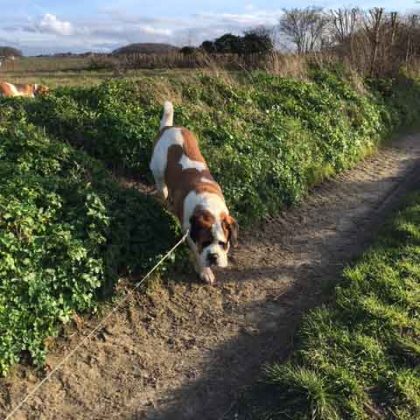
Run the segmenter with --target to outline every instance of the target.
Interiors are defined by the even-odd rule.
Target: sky
[[[372,0],[345,2],[334,0],[307,1],[297,0],[215,0],[209,1],[201,0],[51,0],[0,0],[0,44],[19,48],[26,55],[46,54],[60,52],[79,52],[92,51],[109,52],[118,47],[135,42],[164,42],[180,46],[185,45],[199,45],[203,40],[215,38],[227,32],[240,34],[245,30],[259,26],[276,26],[283,9],[293,7],[319,6],[327,9],[341,7],[360,6],[366,8],[381,6],[390,11],[396,10],[403,12],[420,9],[420,3],[415,0]]]

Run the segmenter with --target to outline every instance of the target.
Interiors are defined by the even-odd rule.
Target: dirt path
[[[352,170],[347,172],[315,189],[301,206],[242,234],[241,246],[233,257],[232,269],[219,274],[220,286],[212,287],[190,282],[186,279],[155,288],[146,294],[133,296],[126,307],[113,317],[106,328],[87,346],[83,347],[40,391],[18,414],[17,418],[55,419],[60,418],[95,419],[128,418],[220,419],[226,414],[242,386],[252,382],[264,362],[284,357],[289,350],[294,329],[302,312],[320,301],[323,286],[331,279],[336,279],[343,265],[364,250],[386,214],[410,188],[420,185],[420,136],[408,136],[384,149]],[[0,416],[8,412],[40,378],[28,367],[19,367],[5,380],[0,380]],[[97,321],[91,320],[77,333],[59,343],[47,360],[53,367]]]

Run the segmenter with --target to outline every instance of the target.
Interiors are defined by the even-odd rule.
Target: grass
[[[244,396],[241,409],[243,418],[268,419],[332,419],[353,418],[357,419],[378,418],[412,419],[420,417],[420,348],[419,343],[420,325],[419,321],[420,259],[420,193],[416,193],[408,198],[398,213],[390,219],[374,245],[353,265],[345,270],[329,304],[314,310],[305,316],[297,334],[297,343],[288,361],[266,366],[261,381]]]
[[[90,68],[90,58],[76,57],[23,57],[12,62],[8,61],[5,66],[0,67],[0,80],[15,83],[39,83],[44,84],[54,89],[60,87],[86,87],[95,86],[99,84],[110,80],[121,79],[113,69],[106,68],[100,69],[94,68]],[[135,81],[145,77],[159,78],[159,77],[182,78],[198,72],[193,69],[141,69],[137,70],[124,70],[124,78]]]

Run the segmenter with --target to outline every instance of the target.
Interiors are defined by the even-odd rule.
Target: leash
[[[72,351],[71,351],[39,382],[12,410],[4,420],[10,420],[22,406],[46,383],[89,339],[105,325],[106,321],[124,305],[130,295],[127,295],[120,301],[117,304],[90,332],[90,333],[81,340]],[[140,281],[136,283],[133,289],[134,290],[138,289],[157,269],[165,260],[169,258],[182,243],[186,240],[190,230],[188,230],[179,241],[166,253],[144,277]]]

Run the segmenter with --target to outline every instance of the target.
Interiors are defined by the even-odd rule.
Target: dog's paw
[[[217,281],[213,272],[209,267],[204,267],[206,268],[202,268],[199,275],[201,280],[207,283],[208,284],[212,285]]]

